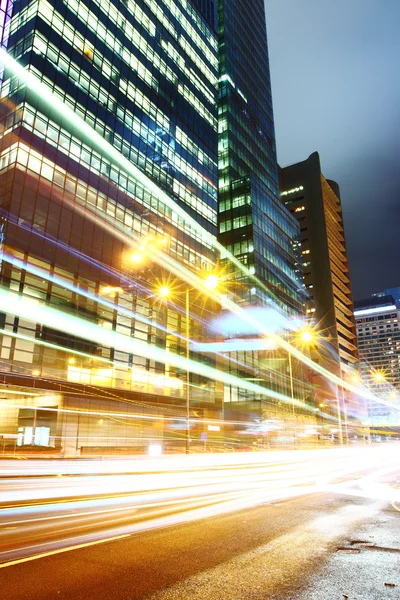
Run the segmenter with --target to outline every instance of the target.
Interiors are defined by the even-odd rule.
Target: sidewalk
[[[304,589],[290,600],[400,600],[400,507],[388,504],[380,513],[363,522],[363,525],[354,528],[348,538],[339,544],[335,552],[323,567],[322,573],[315,574]]]

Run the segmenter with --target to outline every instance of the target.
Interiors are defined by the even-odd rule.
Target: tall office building
[[[307,302],[307,316],[315,323],[320,339],[317,350],[313,358],[328,370],[340,377],[346,377],[351,369],[357,369],[358,355],[352,296],[339,186],[334,182],[326,179],[322,174],[319,156],[316,151],[305,161],[280,169],[281,201],[296,218],[300,224],[302,264],[304,271],[304,281],[308,297]],[[363,413],[363,407],[356,402],[347,393],[345,399],[347,412],[356,416]],[[336,389],[320,381],[322,399],[336,395]]]
[[[273,306],[285,316],[298,317],[304,313],[305,295],[300,275],[300,256],[299,227],[297,221],[280,202],[266,29],[264,0],[247,0],[243,2],[219,0],[219,23],[220,72],[219,83],[219,240],[248,271],[226,268],[227,289],[231,285],[242,297],[243,305]],[[231,364],[230,369],[243,377],[256,377],[272,388],[290,396],[290,388],[288,358],[277,352],[267,350],[263,352],[244,352],[232,353],[241,366]],[[260,401],[257,397],[233,386],[225,389],[225,400],[234,409],[233,403]],[[306,395],[303,384],[303,376],[299,367],[295,383],[295,397],[303,399]],[[254,274],[259,284],[251,278]]]
[[[369,400],[368,405],[368,410],[370,418],[377,423],[383,418],[387,423],[391,418],[396,425],[400,425],[399,412],[390,405],[400,406],[400,329],[399,325],[400,311],[393,296],[377,294],[370,298],[354,302],[355,316],[360,357],[360,373],[363,383],[379,398],[383,399],[386,404]]]
[[[153,413],[161,418],[172,406],[181,415],[186,374],[182,370],[130,350],[125,343],[113,345],[110,334],[119,334],[185,356],[186,313],[179,300],[171,303],[155,301],[155,288],[164,282],[165,272],[157,263],[135,264],[162,244],[167,255],[196,273],[212,273],[216,258],[210,239],[217,231],[217,103],[218,57],[213,0],[110,0],[29,0],[13,4],[11,21],[3,28],[9,54],[45,87],[38,94],[9,68],[5,69],[1,98],[0,199],[2,226],[1,292],[12,304],[31,299],[63,313],[68,324],[72,317],[80,319],[82,336],[45,310],[39,315],[3,311],[1,326],[6,331],[1,340],[1,382],[14,385],[20,406],[24,391],[34,388],[36,406],[109,408],[113,405],[159,406]],[[89,438],[89,425],[64,412],[60,413],[9,408],[2,413],[6,427],[17,418],[21,443],[30,443],[33,423],[38,441],[40,416],[41,440],[67,439],[68,449],[123,444],[123,423],[99,422]],[[190,377],[192,406],[214,405],[214,384],[197,374]],[[190,329],[199,333],[203,311],[192,298]],[[51,97],[61,101],[81,119],[80,123],[57,111]],[[85,322],[105,331],[103,337],[84,335]],[[198,232],[185,218],[179,207],[203,228]],[[79,124],[84,122],[105,141],[101,143]]]

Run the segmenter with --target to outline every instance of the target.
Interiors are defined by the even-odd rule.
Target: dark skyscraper
[[[266,31],[264,0],[246,0],[239,2],[219,0],[219,40],[220,56],[219,101],[219,240],[247,269],[247,274],[237,270],[227,272],[226,277],[241,295],[244,305],[273,305],[285,314],[298,317],[303,314],[305,299],[303,284],[300,277],[300,256],[299,227],[297,221],[280,202]],[[271,351],[242,354],[236,357],[248,367],[274,374],[268,376],[268,384],[286,394],[290,394],[288,359]],[[251,400],[242,390],[225,390],[225,401],[232,402]],[[304,397],[304,390],[296,388],[295,397]],[[253,274],[257,277],[259,285],[252,278]]]
[[[275,295],[277,303],[285,310],[297,314],[302,311],[303,296],[298,276],[299,251],[298,240],[298,223],[280,203],[270,78],[264,7],[263,0],[251,0],[233,3],[228,0],[219,0],[220,78],[219,127],[219,233],[221,242],[266,285],[270,293]],[[266,300],[260,289],[253,293],[249,290],[245,295],[250,303]]]
[[[307,315],[315,324],[320,340],[313,358],[331,372],[346,379],[358,366],[358,355],[356,333],[353,311],[353,304],[339,186],[334,182],[326,179],[321,172],[319,156],[316,151],[307,160],[284,168],[280,170],[281,199],[283,204],[292,212],[300,224],[301,240],[302,266],[304,270],[304,280],[308,296],[307,305]],[[342,406],[343,412],[363,414],[364,406],[352,406],[352,397],[346,397],[347,406]],[[323,400],[337,395],[336,387],[329,391],[326,387],[326,382],[322,382],[321,396]]]

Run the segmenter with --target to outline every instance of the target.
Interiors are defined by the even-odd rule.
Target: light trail
[[[120,333],[102,328],[97,325],[73,315],[68,314],[29,298],[6,289],[0,287],[0,311],[30,320],[66,333],[82,337],[96,343],[154,360],[202,375],[212,380],[219,381],[232,385],[287,403],[294,404],[310,412],[317,412],[319,410],[300,401],[234,376],[225,371],[221,371],[217,369],[177,354],[165,350],[140,340],[133,339]]]
[[[24,270],[43,279],[80,295],[112,310],[117,310],[120,314],[128,316],[137,320],[143,323],[164,331],[168,332],[167,328],[158,323],[147,318],[133,311],[104,298],[100,295],[91,293],[67,279],[38,267],[30,262],[19,258],[4,250],[2,254],[2,260],[12,265],[17,269]],[[184,337],[178,335],[176,337]]]
[[[107,418],[119,418],[159,422],[160,418],[158,414],[150,415],[117,412],[88,410],[68,408],[49,407],[34,407],[38,411],[52,412],[64,414],[84,415]],[[203,424],[213,424],[218,423],[222,426],[233,425],[243,425],[244,421],[239,421],[212,419],[204,419],[196,417],[195,422]],[[171,416],[163,415],[163,421],[167,422],[171,421],[172,422],[181,421],[186,424],[186,417],[179,414]],[[24,409],[27,405],[14,403],[1,402],[0,406],[4,407]],[[11,390],[8,392],[11,394],[17,393],[27,395],[35,396],[38,394],[26,394],[22,392],[15,392]],[[2,392],[0,387],[0,389],[0,395]],[[154,405],[150,405],[155,409]]]
[[[85,297],[119,313],[142,322],[167,333],[171,333],[169,329],[156,321],[152,321],[133,311],[105,299],[100,295],[93,294],[74,284],[69,280],[19,258],[3,249],[2,259],[16,267]],[[194,352],[201,352],[218,353],[221,357],[225,358],[222,352],[235,352],[239,350],[261,350],[265,348],[265,340],[260,339],[252,341],[244,340],[236,340],[231,342],[200,344],[194,340],[190,340]],[[68,354],[88,358],[97,362],[102,362],[108,365],[113,365],[123,369],[129,369],[125,363],[82,352],[56,344],[49,343],[43,340],[11,331],[7,331],[5,335],[26,341],[34,342],[35,344],[59,350]],[[231,357],[231,362],[240,365],[250,373],[256,372],[254,368]],[[186,337],[173,330],[173,336],[185,341]],[[268,374],[257,370],[257,372],[267,378]],[[192,313],[192,317],[198,320],[196,315]]]
[[[245,275],[263,289],[266,294],[273,299],[275,298],[272,292],[250,272],[247,268],[219,243],[215,237],[202,227],[155,183],[98,133],[45,85],[40,80],[37,76],[23,67],[3,49],[0,49],[0,60],[9,71],[27,86],[29,90],[46,109],[52,118],[91,147],[95,148],[100,154],[107,157],[112,163],[117,165],[130,175],[145,188],[172,210],[203,240],[218,251],[222,257],[227,258]]]
[[[216,238],[203,228],[155,183],[126,158],[58,97],[31,72],[24,68],[3,49],[0,49],[0,60],[11,73],[26,85],[29,90],[46,109],[47,113],[69,131],[118,166],[172,210],[204,241],[219,252],[221,257],[228,258],[237,269],[275,301],[275,295],[238,260],[219,243]],[[248,316],[245,310],[222,294],[208,290],[199,276],[184,267],[165,253],[155,252],[154,259],[197,289],[208,295],[257,329],[261,335],[270,336],[270,332],[266,330],[258,320]],[[361,390],[354,385],[341,379],[310,359],[294,346],[279,336],[275,336],[277,345],[333,383],[366,399],[374,400],[385,405],[391,405],[386,401],[379,398],[367,390]],[[274,392],[256,385],[259,389],[251,388],[251,391],[288,403],[293,403],[292,398]],[[92,215],[101,218],[110,225],[105,216],[98,211],[92,211],[87,207],[81,207],[86,216]],[[126,236],[132,240],[132,236],[121,230],[115,220],[111,225],[120,236]],[[219,377],[218,379],[249,390],[242,379],[240,385],[236,382]],[[295,399],[296,405],[309,410],[309,406]],[[172,361],[161,360],[164,364]],[[76,203],[75,208],[80,206]]]
[[[117,461],[34,461],[36,475],[32,476],[31,464],[16,464],[9,460],[11,478],[0,478],[1,496],[3,504],[0,510],[0,559],[2,568],[21,560],[29,560],[94,543],[153,529],[221,515],[254,507],[260,504],[297,497],[302,495],[327,492],[388,501],[399,501],[400,491],[383,487],[378,479],[393,475],[400,467],[395,455],[398,447],[393,444],[386,448],[367,448],[249,454],[177,456],[163,460],[143,459]],[[68,477],[53,477],[63,472]]]

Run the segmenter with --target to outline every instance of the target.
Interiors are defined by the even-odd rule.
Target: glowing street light
[[[186,329],[185,333],[186,343],[186,358],[189,362],[190,354],[190,299],[189,295],[192,290],[197,288],[187,287],[185,291],[185,313]],[[186,373],[186,453],[188,454],[190,450],[190,371],[188,366]],[[215,275],[209,275],[204,281],[204,285],[208,290],[215,290],[219,283],[219,277]],[[171,297],[171,290],[168,286],[164,285],[158,289],[158,295],[165,299]]]
[[[207,289],[212,290],[216,289],[219,283],[219,277],[215,275],[209,275],[205,280],[204,284]]]
[[[139,252],[134,252],[130,257],[130,261],[135,264],[138,264],[142,262],[144,258],[143,254],[142,254]]]
[[[159,290],[159,295],[164,298],[166,298],[170,296],[171,292],[170,288],[167,286],[161,286]]]
[[[310,343],[314,340],[314,336],[312,332],[310,330],[306,329],[300,332],[300,336],[301,340],[305,343]]]
[[[163,252],[163,248],[165,248],[169,241],[169,237],[165,235],[161,237],[150,234],[142,239],[140,245],[137,249],[127,256],[128,261],[133,265],[138,266],[145,262],[149,257],[151,260],[151,256],[154,252],[158,253]]]
[[[372,373],[374,379],[377,383],[381,383],[385,381],[385,377],[383,373],[381,371],[377,371]]]

